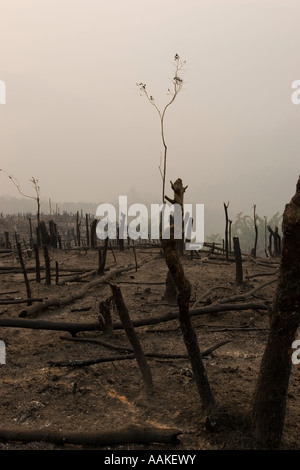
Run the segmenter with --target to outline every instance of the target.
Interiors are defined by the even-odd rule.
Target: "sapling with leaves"
[[[162,170],[161,163],[159,167],[163,183],[162,188],[162,202],[165,203],[165,185],[166,177],[167,155],[167,146],[165,136],[164,127],[164,123],[166,111],[169,106],[174,102],[177,96],[182,89],[184,82],[180,75],[186,62],[182,60],[178,54],[175,54],[173,64],[175,69],[174,76],[172,80],[172,89],[168,88],[168,93],[171,97],[167,104],[161,109],[157,105],[153,96],[149,94],[147,88],[146,84],[141,82],[136,84],[140,90],[146,97],[150,103],[155,108],[159,115],[160,120],[161,132],[161,136],[164,149],[163,168]]]

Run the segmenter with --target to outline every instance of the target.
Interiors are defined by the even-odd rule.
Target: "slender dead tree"
[[[225,214],[225,252],[227,262],[229,258],[229,239],[228,228],[229,224],[228,211],[229,203],[228,201],[227,206],[225,202],[223,203]]]
[[[257,248],[258,234],[258,228],[257,221],[258,217],[256,213],[256,205],[253,206],[254,213],[254,217],[253,215],[254,221],[255,236],[254,247],[252,251],[252,254],[255,259],[256,257]]]
[[[155,108],[159,115],[160,120],[161,132],[161,136],[164,149],[163,168],[161,170],[161,163],[159,167],[163,183],[162,186],[162,198],[163,204],[165,201],[165,184],[166,178],[167,156],[167,146],[165,138],[164,123],[166,111],[169,106],[174,102],[178,94],[182,90],[183,84],[183,79],[179,75],[183,68],[186,62],[181,60],[178,54],[175,54],[174,60],[174,64],[175,71],[174,76],[172,80],[173,89],[168,89],[168,93],[171,97],[170,101],[161,109],[157,105],[152,95],[149,94],[146,88],[146,84],[141,82],[136,84],[140,90],[146,97],[150,103]]]

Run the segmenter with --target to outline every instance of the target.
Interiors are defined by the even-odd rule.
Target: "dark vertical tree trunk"
[[[256,258],[257,250],[258,232],[257,220],[256,209],[256,205],[254,205],[254,224],[255,234],[254,247],[252,251],[252,255],[255,259]]]
[[[81,223],[79,219],[79,213],[77,210],[76,225],[76,236],[77,244],[80,248],[81,244],[80,227]]]
[[[50,243],[50,237],[48,233],[46,225],[44,221],[40,221],[37,230],[38,233],[40,238],[40,242],[42,246],[48,246]]]
[[[299,178],[295,195],[286,206],[283,216],[283,244],[280,271],[276,294],[271,313],[269,334],[265,351],[262,360],[254,398],[253,415],[255,435],[259,444],[266,448],[279,448],[284,424],[286,405],[286,399],[292,363],[291,358],[293,341],[300,322],[300,178]]]
[[[5,236],[5,247],[6,249],[10,249],[11,248],[11,244],[9,240],[9,232],[7,231],[4,232]]]
[[[105,242],[104,247],[99,248],[99,257],[98,274],[102,275],[103,273],[104,275],[104,270],[105,268],[107,251],[108,243],[109,240],[108,237],[105,240]]]
[[[91,248],[96,248],[97,244],[97,240],[96,229],[98,221],[97,219],[94,219],[92,223],[91,224]]]
[[[229,248],[228,231],[229,222],[228,215],[228,211],[229,201],[228,204],[223,203],[224,207],[225,215],[225,253],[226,259],[228,262],[229,254]]]
[[[50,263],[50,259],[48,251],[48,247],[47,246],[43,246],[44,256],[45,262],[46,280],[46,284],[49,285],[51,284],[51,274]]]
[[[89,232],[89,216],[90,215],[86,214],[86,244],[89,248],[90,245]]]
[[[184,222],[183,218],[184,210],[184,194],[188,186],[183,187],[182,179],[178,178],[174,183],[170,181],[171,185],[174,195],[173,199],[172,199],[165,195],[165,199],[172,204],[179,204],[181,208],[181,215],[182,223],[181,238],[175,242],[177,251],[179,256],[183,256],[184,252]],[[164,299],[175,300],[177,299],[177,290],[174,281],[173,277],[169,271],[166,280],[166,289],[164,295]]]
[[[39,283],[41,282],[40,271],[39,251],[37,244],[34,244],[35,259],[36,265],[36,282]]]
[[[56,275],[55,279],[56,281],[56,285],[58,285],[59,281],[59,266],[57,261],[55,261],[55,271]]]
[[[191,287],[189,282],[185,276],[184,271],[179,258],[176,241],[172,235],[170,240],[162,240],[162,244],[169,270],[172,276],[178,292],[179,321],[184,340],[187,350],[203,407],[209,414],[215,402],[206,373],[199,346],[196,333],[192,325],[189,310],[189,303],[191,292]]]
[[[240,246],[238,237],[233,237],[234,252],[235,256],[236,268],[236,283],[239,285],[243,283],[243,273],[242,260]]]
[[[28,219],[29,223],[29,231],[30,243],[30,247],[33,248],[33,237],[32,224],[30,216]]]
[[[49,241],[51,247],[56,249],[58,244],[58,239],[57,226],[53,220],[50,220],[49,223],[50,241],[50,243]]]
[[[29,299],[33,296],[31,296],[31,291],[29,282],[26,269],[25,266],[22,253],[21,245],[18,241],[17,244],[17,250],[19,259],[23,273],[25,284],[26,285],[27,297]],[[32,305],[32,301],[31,303],[30,299],[27,303],[27,305]]]
[[[146,392],[150,394],[153,392],[153,384],[151,370],[149,366],[145,355],[143,351],[138,337],[136,334],[126,306],[124,302],[123,297],[121,291],[119,287],[111,284],[111,287],[116,306],[123,326],[127,336],[131,344],[142,375],[145,386]]]

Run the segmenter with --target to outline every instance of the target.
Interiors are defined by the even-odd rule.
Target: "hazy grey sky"
[[[161,202],[161,179],[158,167],[162,150],[158,113],[139,93],[136,82],[144,82],[159,106],[164,106],[173,75],[172,61],[175,53],[187,61],[184,74],[185,85],[174,104],[167,110],[165,133],[168,149],[167,182],[180,176],[188,187],[185,201],[204,203],[207,211],[217,207],[223,215],[223,201],[229,202],[232,214],[239,212],[251,213],[254,203],[260,216],[282,211],[294,192],[300,168],[300,107],[291,103],[292,82],[300,77],[299,45],[300,41],[300,2],[296,0],[151,0],[0,0],[0,79],[5,80],[7,88],[7,105],[0,105],[0,166],[17,178],[25,192],[32,194],[31,176],[38,178],[41,189],[41,198],[62,201],[114,202],[121,195],[129,194],[138,202]],[[18,196],[16,189],[4,174],[0,173],[0,195]],[[167,194],[172,195],[167,183]]]

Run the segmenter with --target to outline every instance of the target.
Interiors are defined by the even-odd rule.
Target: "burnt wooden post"
[[[107,299],[99,302],[99,311],[102,316],[104,320],[103,327],[103,331],[107,333],[113,334],[113,325],[110,307],[112,300],[113,300],[113,296],[112,296]]]
[[[56,285],[58,285],[59,281],[59,266],[57,261],[55,261],[55,267],[56,279],[55,277],[56,281]]]
[[[257,247],[258,235],[257,217],[256,212],[256,205],[254,205],[254,222],[255,236],[254,247],[252,253],[253,257],[256,258]]]
[[[108,244],[108,236],[105,240],[105,242],[104,247],[100,247],[99,250],[99,259],[98,274],[102,275],[104,272],[106,261],[107,250]]]
[[[284,422],[288,387],[292,364],[292,345],[297,330],[300,324],[300,176],[296,188],[296,193],[284,210],[282,226],[283,230],[283,238],[281,262],[277,288],[270,317],[270,323],[268,339],[261,363],[254,399],[253,416],[255,436],[259,445],[266,448],[278,448],[281,440]]]
[[[53,220],[49,220],[49,226],[50,238],[49,242],[51,247],[56,249],[58,244],[58,239],[57,226]]]
[[[27,299],[31,299],[31,291],[29,282],[26,269],[25,266],[22,254],[21,244],[18,242],[16,243],[18,255],[21,266],[23,273],[25,283],[26,287],[27,295]],[[32,301],[28,300],[27,305],[32,305]]]
[[[243,283],[243,273],[242,260],[240,246],[238,237],[233,237],[234,252],[235,256],[236,268],[236,283],[239,285]]]
[[[44,221],[40,221],[38,227],[37,232],[39,233],[40,239],[42,246],[48,246],[50,243],[50,237],[48,233],[46,225]]]
[[[95,218],[91,224],[91,248],[96,248],[97,244],[97,240],[96,227],[98,222],[97,218],[96,220]]]
[[[43,246],[43,249],[45,262],[46,280],[46,284],[49,285],[51,284],[51,274],[50,263],[50,259],[48,251],[48,247],[47,246]]]
[[[89,214],[86,214],[86,244],[89,248],[90,244],[89,229]]]
[[[33,248],[33,238],[32,223],[30,216],[28,219],[29,223],[29,231],[30,239],[29,237],[30,241],[30,247]]]
[[[7,231],[4,232],[5,238],[5,247],[6,249],[10,249],[11,248],[11,244],[9,240],[9,232]]]
[[[228,215],[228,211],[229,201],[226,206],[225,202],[224,204],[223,202],[225,214],[225,253],[226,259],[228,262],[229,254],[229,248],[228,231],[229,220]]]
[[[81,221],[79,219],[79,211],[77,211],[76,222],[76,236],[77,244],[80,248],[81,242],[80,233],[80,229]]]
[[[36,269],[36,282],[40,283],[41,282],[40,271],[39,251],[39,249],[37,245],[38,244],[34,244],[33,246],[35,255]]]

